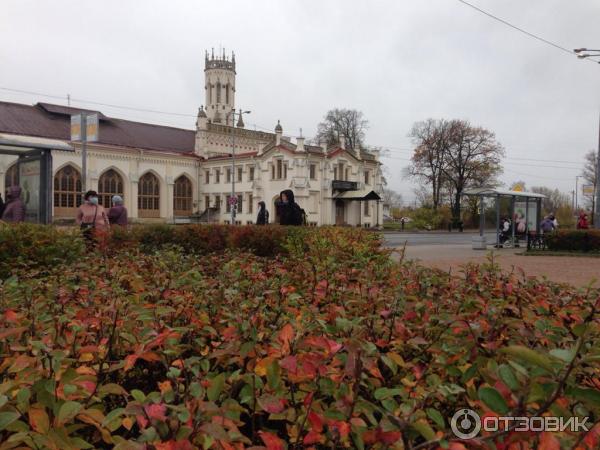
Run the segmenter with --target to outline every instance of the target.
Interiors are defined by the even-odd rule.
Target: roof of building
[[[52,104],[40,103],[33,105],[20,104],[7,102],[0,102],[0,132],[12,134],[42,137],[70,141],[70,115],[82,112],[93,113],[98,113],[100,118],[99,137],[99,143],[104,144],[150,150],[181,153],[193,153],[195,144],[195,131],[191,130],[113,118],[108,117],[97,111]]]

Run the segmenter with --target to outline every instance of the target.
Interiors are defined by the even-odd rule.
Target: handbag
[[[80,226],[80,229],[84,231],[82,232],[86,235],[88,235],[92,232],[90,231],[95,228],[98,206],[96,205],[93,221],[91,222],[82,222]]]

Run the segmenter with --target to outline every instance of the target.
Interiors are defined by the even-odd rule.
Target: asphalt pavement
[[[399,247],[404,246],[405,242],[407,246],[429,245],[471,245],[472,238],[479,233],[473,231],[461,232],[450,232],[437,231],[433,232],[384,232],[385,241],[387,246],[394,247]],[[485,232],[487,243],[495,242],[496,236],[494,232]]]

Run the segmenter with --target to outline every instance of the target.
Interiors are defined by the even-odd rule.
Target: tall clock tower
[[[208,120],[213,123],[228,125],[233,126],[233,118],[228,115],[231,110],[235,108],[235,78],[236,74],[235,65],[235,55],[232,51],[230,58],[223,49],[222,54],[215,56],[214,48],[210,55],[206,51],[205,60],[205,110]]]

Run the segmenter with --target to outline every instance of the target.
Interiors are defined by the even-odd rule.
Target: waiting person
[[[511,234],[512,229],[511,228],[512,223],[508,217],[503,217],[500,223],[499,232],[500,230],[499,241],[500,245],[504,244],[509,238]]]
[[[258,212],[256,224],[259,225],[268,225],[269,221],[269,213],[267,209],[266,210],[266,205],[264,201],[260,201],[258,204],[259,208],[259,212]]]
[[[550,216],[550,220],[552,220],[554,227],[555,231],[558,228],[559,224],[557,219],[554,214],[551,214]]]
[[[554,218],[555,217],[551,215],[544,218],[540,225],[541,231],[544,233],[549,233],[555,230]]]
[[[3,212],[4,210],[4,206],[5,208],[4,202],[2,198],[2,194],[0,192],[0,220],[2,217]]]
[[[579,218],[577,224],[577,229],[581,229],[585,230],[589,229],[589,227],[588,218],[586,213],[582,211],[583,212],[580,212]]]
[[[4,206],[4,210],[2,214],[2,220],[7,222],[11,222],[16,223],[25,221],[25,211],[26,213],[25,205],[21,199],[21,186],[12,186],[9,190],[6,197],[6,203]]]
[[[285,190],[280,193],[280,200],[278,203],[278,208],[281,225],[291,225],[296,226],[303,225],[304,221],[304,210],[294,201],[294,194],[292,190]]]
[[[88,240],[88,244],[92,242],[97,232],[106,230],[109,226],[109,220],[103,206],[99,204],[97,191],[90,190],[85,193],[84,198],[84,203],[79,207],[76,219],[77,224],[81,227],[84,237]]]
[[[123,198],[117,194],[112,197],[112,206],[108,212],[108,218],[111,225],[127,226],[128,222],[128,214],[126,209],[123,204]]]

